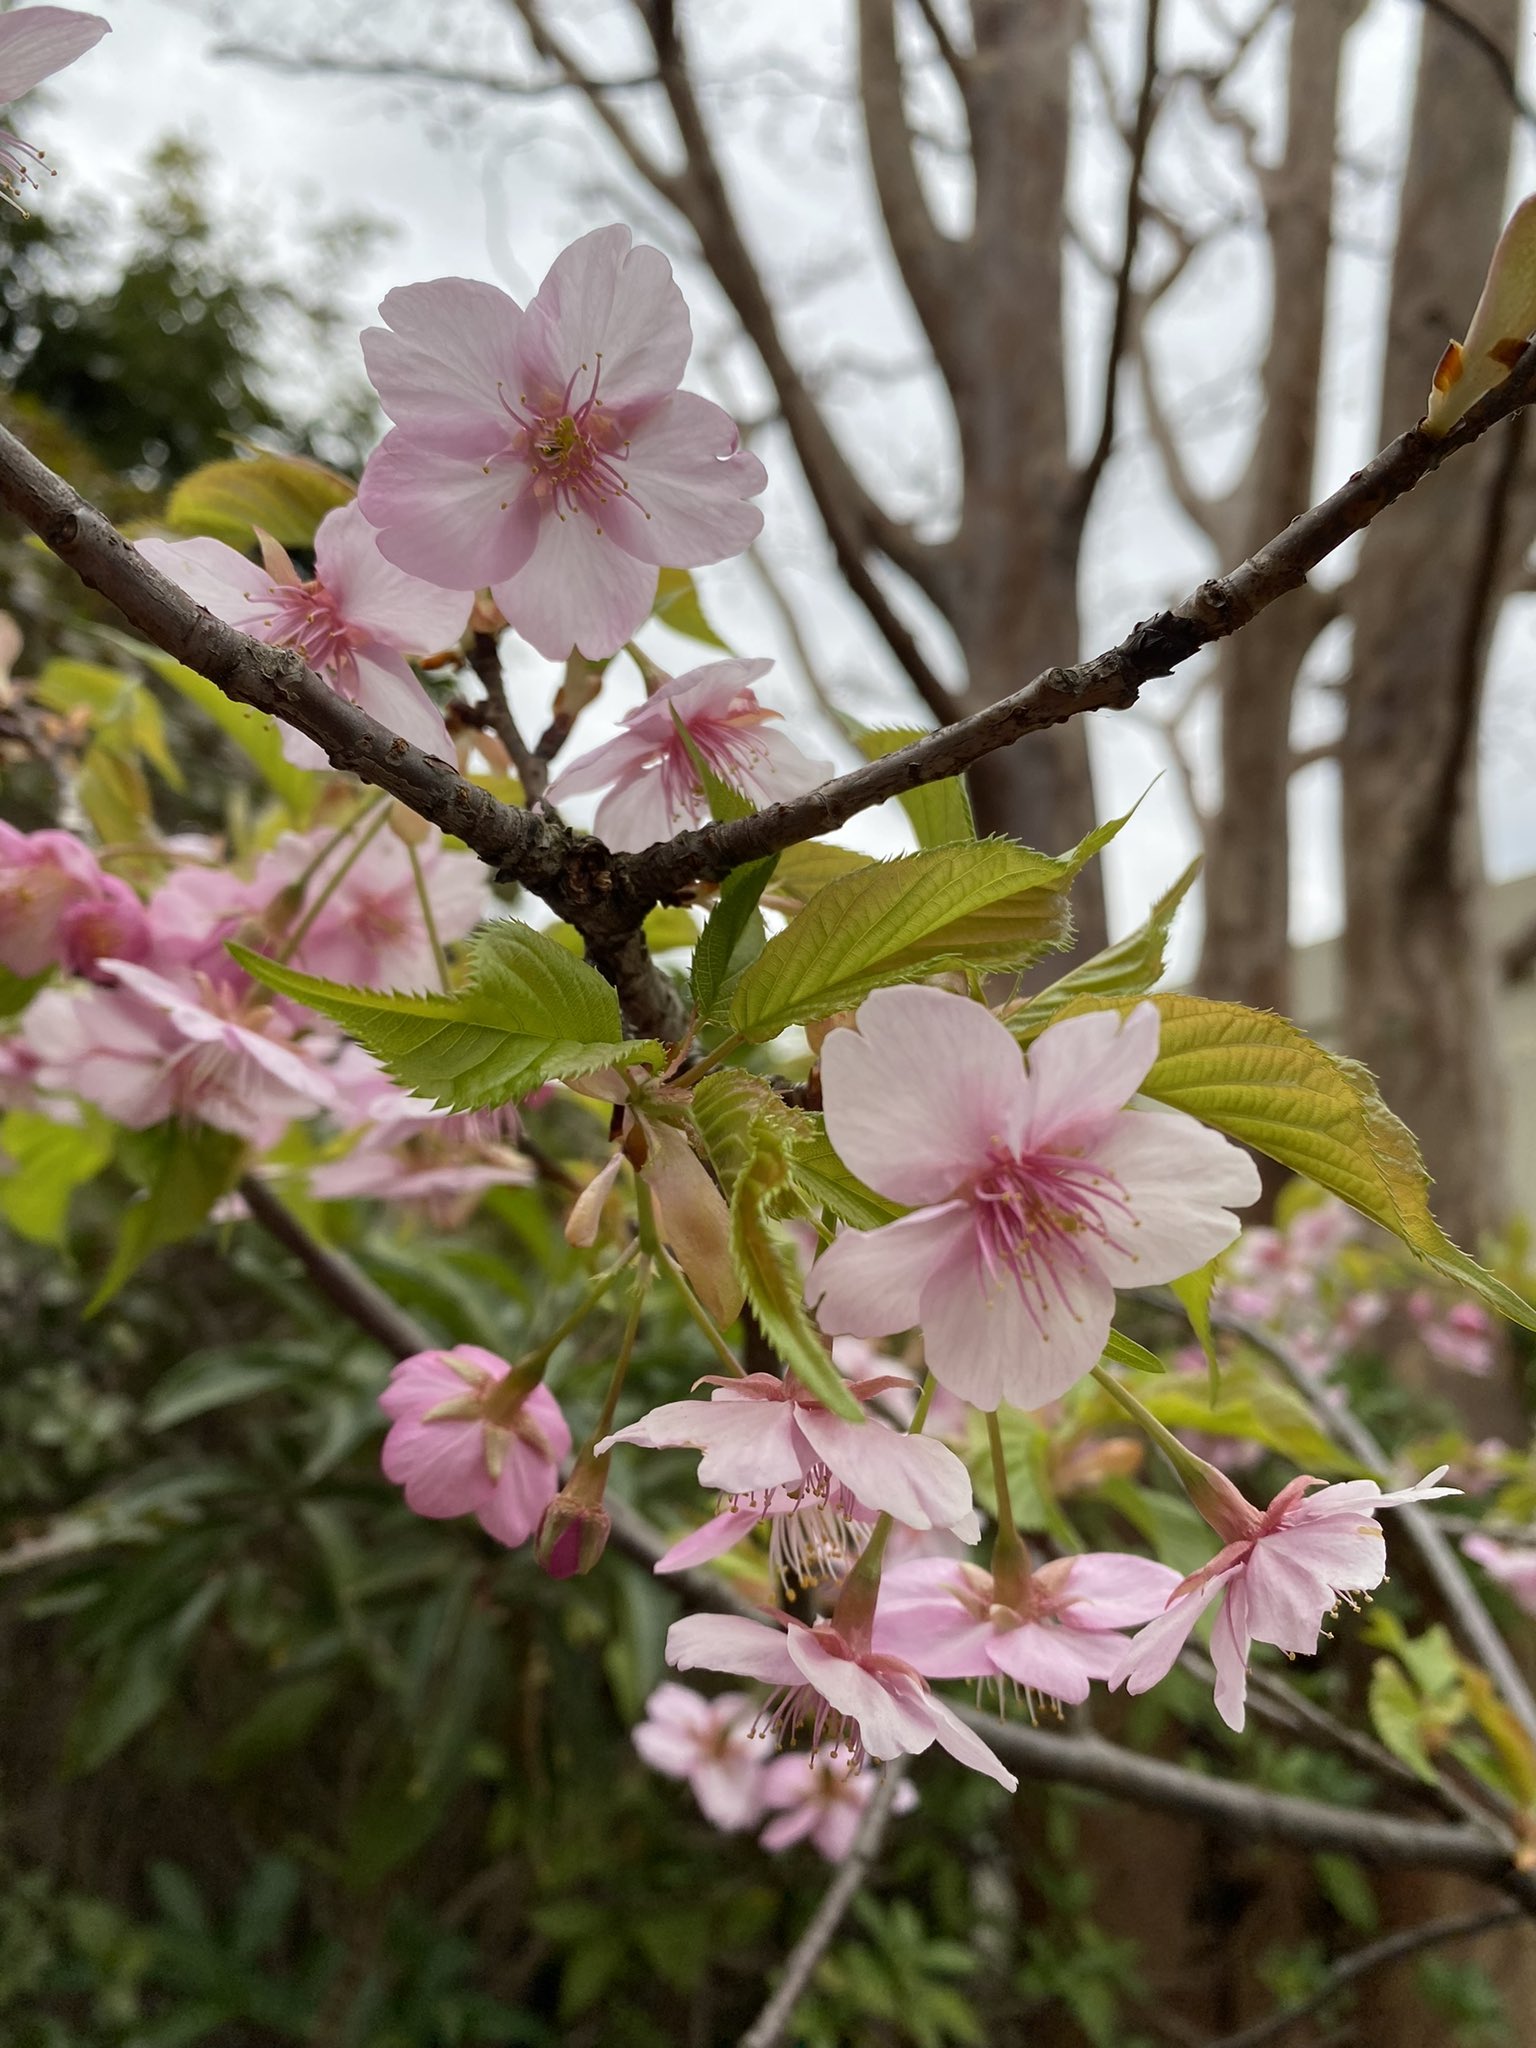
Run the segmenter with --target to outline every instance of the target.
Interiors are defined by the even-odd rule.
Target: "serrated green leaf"
[[[106,1274],[85,1313],[96,1314],[153,1251],[191,1236],[204,1222],[216,1202],[235,1184],[246,1151],[243,1140],[207,1126],[169,1121],[143,1133],[124,1134],[118,1141],[120,1156],[142,1182],[142,1193],[125,1208],[121,1232]]]
[[[739,981],[729,1016],[733,1028],[752,1040],[770,1039],[789,1026],[852,1007],[874,988],[922,978],[950,965],[989,970],[1019,965],[1069,942],[1071,927],[1065,894],[1076,872],[1120,829],[1123,819],[1099,828],[1069,854],[1053,858],[1001,839],[934,849],[870,866],[828,883],[766,948]]]
[[[762,950],[764,929],[756,908],[775,867],[777,857],[771,855],[735,870],[726,880],[695,948],[690,977],[694,1004],[701,1018],[710,1019],[728,996],[737,978]]]
[[[871,856],[843,846],[812,840],[781,851],[769,893],[775,903],[803,906],[822,888],[841,877],[877,865]]]
[[[1527,1329],[1536,1330],[1536,1309],[1452,1242],[1435,1221],[1427,1201],[1430,1183],[1412,1133],[1387,1107],[1365,1067],[1321,1047],[1287,1019],[1232,1003],[1184,995],[1142,997],[1156,1005],[1162,1022],[1159,1055],[1140,1092],[1187,1112],[1317,1183],[1398,1237],[1429,1266]],[[1129,1011],[1136,999],[1074,1002],[1064,1016],[1108,1008]]]
[[[0,1124],[0,1213],[16,1232],[36,1243],[57,1246],[63,1243],[70,1199],[76,1189],[95,1178],[112,1156],[114,1131],[105,1120],[91,1113],[79,1124],[65,1124],[26,1110],[12,1110]]]
[[[1157,1355],[1116,1329],[1111,1328],[1103,1354],[1106,1360],[1152,1375],[1165,1375],[1167,1370],[1165,1362]]]
[[[709,622],[702,608],[694,579],[686,569],[664,568],[659,572],[656,598],[653,607],[653,614],[659,621],[678,633],[720,650],[728,655],[734,652]]]
[[[857,1179],[839,1158],[826,1134],[824,1119],[817,1113],[802,1112],[790,1156],[792,1182],[812,1212],[828,1209],[837,1219],[858,1229],[871,1230],[895,1220],[907,1212],[874,1192]]]
[[[610,1065],[661,1065],[665,1050],[655,1041],[624,1041],[616,994],[598,973],[541,933],[513,919],[499,919],[481,927],[470,944],[470,985],[456,995],[419,995],[350,988],[305,974],[231,943],[230,952],[256,981],[333,1019],[376,1056],[402,1085],[445,1108],[462,1110],[501,1106],[551,1079],[572,1078]]]
[[[730,1203],[732,1260],[760,1328],[779,1357],[826,1406],[854,1421],[863,1415],[832,1361],[804,1303],[803,1270],[794,1244],[778,1224],[786,1214],[805,1213],[805,1203],[792,1178],[792,1157],[806,1119],[781,1102],[765,1082],[739,1069],[725,1069],[705,1076],[691,1092],[692,1119]]]
[[[976,839],[976,829],[964,778],[955,777],[898,793],[898,799],[911,823],[920,849],[931,849]],[[868,761],[878,760],[909,744],[931,736],[930,728],[866,728],[853,724],[853,740]]]
[[[1027,1044],[1069,1003],[1080,997],[1116,997],[1142,994],[1153,989],[1165,971],[1167,942],[1174,916],[1203,865],[1198,857],[1156,902],[1143,925],[1119,942],[1085,961],[1004,1019],[1021,1042]]]
[[[173,489],[166,510],[167,523],[182,534],[211,536],[243,552],[251,546],[254,527],[262,528],[287,548],[312,548],[317,527],[327,512],[352,501],[356,489],[348,480],[308,458],[263,454],[247,459],[227,459],[207,464],[182,479]]]

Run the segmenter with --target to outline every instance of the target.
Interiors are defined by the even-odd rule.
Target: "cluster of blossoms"
[[[1220,1547],[1193,1575],[1117,1550],[1032,1558],[1014,1527],[998,1410],[1040,1410],[1102,1369],[1119,1291],[1179,1280],[1226,1252],[1260,1183],[1248,1154],[1193,1117],[1140,1101],[1160,1040],[1153,1004],[1060,1018],[1025,1047],[983,1003],[923,985],[877,989],[819,1043],[825,1134],[846,1171],[900,1214],[878,1228],[841,1227],[808,1263],[803,1302],[828,1342],[827,1399],[793,1372],[731,1372],[614,1426],[653,1255],[679,1265],[721,1357],[742,1299],[726,1202],[687,1132],[687,1077],[599,1070],[569,1084],[613,1109],[614,1155],[572,1206],[567,1237],[590,1247],[624,1159],[636,1170],[642,1233],[589,1287],[579,1317],[634,1257],[635,1298],[601,1418],[580,1450],[544,1375],[570,1326],[513,1362],[471,1345],[422,1352],[396,1365],[384,1393],[384,1472],[423,1517],[465,1517],[559,1576],[588,1569],[603,1548],[608,1467],[619,1447],[692,1450],[714,1509],[659,1561],[665,1572],[707,1561],[766,1526],[770,1572],[806,1596],[765,1619],[697,1613],[670,1628],[668,1662],[765,1684],[762,1703],[661,1686],[635,1739],[649,1764],[689,1782],[709,1819],[778,1847],[808,1837],[830,1858],[846,1853],[869,1792],[858,1765],[938,1748],[1011,1790],[1014,1775],[936,1685],[967,1680],[1036,1702],[1082,1703],[1095,1680],[1139,1693],[1162,1678],[1209,1608],[1219,1714],[1240,1729],[1252,1645],[1310,1655],[1329,1613],[1383,1579],[1382,1508],[1441,1497],[1440,1473],[1403,1490],[1298,1477],[1263,1507],[1163,1431],[1164,1446]],[[333,691],[430,755],[460,766],[454,733],[412,663],[454,661],[467,626],[514,630],[549,660],[616,656],[652,612],[660,571],[728,560],[757,537],[765,475],[719,407],[679,388],[692,345],[687,310],[664,257],[612,226],[566,249],[525,308],[487,284],[450,278],[391,291],[363,352],[390,429],[349,502],[319,524],[308,574],[268,534],[254,534],[259,563],[213,539],[141,540],[143,559],[223,620],[267,644],[296,650]],[[332,982],[412,992],[448,982],[446,954],[488,910],[480,866],[432,833],[397,836],[380,798],[333,828],[286,834],[239,873],[211,846],[171,840],[151,850],[157,883],[142,895],[70,833],[0,831],[0,965],[22,980],[51,977],[0,1052],[6,1098],[67,1120],[85,1102],[133,1130],[179,1118],[271,1149],[295,1119],[327,1118],[335,1136],[310,1178],[314,1196],[409,1199],[446,1222],[488,1186],[528,1179],[515,1106],[458,1117],[429,1109],[310,1011],[260,993],[227,951],[234,938]],[[763,804],[806,793],[831,771],[791,743],[755,691],[769,664],[734,658],[658,681],[611,739],[555,777],[552,800],[605,790],[595,828],[611,847],[636,850],[709,816],[708,776]],[[1354,1225],[1329,1208],[1248,1240],[1227,1269],[1228,1304],[1283,1327],[1322,1374],[1378,1310],[1360,1295],[1316,1328],[1317,1275]],[[0,23],[0,92],[80,55],[104,26],[42,7]],[[971,1469],[946,1441],[944,1402],[958,1442],[980,1414],[993,1447],[993,1542],[985,1565]],[[1432,1302],[1411,1311],[1430,1349],[1475,1371],[1476,1325]],[[920,1334],[923,1392],[876,1343]],[[285,733],[290,760],[321,769],[319,748]],[[765,1734],[810,1748],[768,1760]],[[1518,1585],[1518,1564],[1482,1560]]]

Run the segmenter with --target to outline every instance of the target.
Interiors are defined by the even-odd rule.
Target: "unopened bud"
[[[610,1516],[600,1504],[581,1500],[568,1489],[555,1496],[546,1509],[537,1534],[535,1553],[538,1564],[550,1576],[559,1580],[590,1573],[603,1555],[611,1528]]]

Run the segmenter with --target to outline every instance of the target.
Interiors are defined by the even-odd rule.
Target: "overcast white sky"
[[[32,114],[28,131],[72,184],[125,191],[151,145],[168,132],[194,139],[209,153],[222,200],[264,214],[281,244],[316,216],[357,210],[383,217],[394,232],[361,276],[357,319],[394,283],[452,273],[486,277],[525,297],[559,247],[582,229],[617,216],[664,242],[674,232],[572,109],[547,101],[511,105],[453,91],[426,102],[380,83],[287,76],[219,56],[218,0],[100,0],[115,30]],[[750,229],[807,360],[831,376],[832,408],[857,458],[907,513],[941,524],[953,466],[950,433],[869,209],[856,119],[842,98],[848,5],[803,0],[744,10],[736,0],[696,0],[690,11]],[[1345,235],[1329,284],[1339,315],[1328,376],[1331,418],[1318,478],[1326,489],[1370,451],[1377,413],[1375,315],[1381,300],[1418,0],[1372,0],[1351,41],[1345,126],[1350,167],[1339,196]],[[1252,422],[1251,366],[1269,313],[1266,280],[1251,245],[1231,236],[1185,281],[1161,334],[1188,417],[1200,423],[1195,466],[1216,480],[1233,470]],[[1085,643],[1101,646],[1216,566],[1159,490],[1150,452],[1133,445],[1099,494],[1083,582]],[[234,14],[242,37],[280,47],[432,53],[513,73],[527,64],[499,0],[244,0]],[[833,586],[789,456],[770,430],[758,445],[771,470],[766,549],[801,610],[820,665],[852,712],[878,723],[912,720],[914,708],[855,611]],[[1502,877],[1536,868],[1536,719],[1531,712],[1536,610],[1528,599],[1508,608],[1484,733],[1486,835],[1491,870]],[[1195,841],[1174,777],[1165,776],[1110,859],[1112,918],[1127,926],[1189,857]],[[1334,770],[1324,763],[1296,780],[1295,936],[1314,939],[1337,926]],[[745,566],[728,564],[699,578],[718,625],[741,651],[782,657],[766,689],[800,730],[814,716],[778,624]],[[1193,209],[1225,207],[1243,194],[1239,163],[1191,119],[1167,122],[1152,166],[1165,191]],[[1165,764],[1160,741],[1125,716],[1096,715],[1091,730],[1102,811],[1126,809]],[[767,398],[749,355],[719,345],[727,323],[707,284],[682,260],[702,361],[697,379],[749,416]],[[1087,234],[1113,255],[1121,200],[1119,152],[1089,140],[1078,154],[1077,211]],[[574,33],[602,31],[606,67],[621,73],[635,53],[613,32],[625,13],[605,0],[561,0],[559,13]],[[1099,0],[1111,59],[1129,75],[1140,40],[1140,0]],[[1101,299],[1079,269],[1071,298],[1087,390],[1096,385]],[[1298,739],[1327,737],[1333,714],[1325,689],[1312,687],[1298,710]],[[532,724],[553,672],[530,653],[516,675]],[[1264,118],[1277,46],[1254,50],[1250,110]],[[1199,4],[1171,8],[1179,56],[1200,53]],[[900,821],[879,818],[859,827],[861,842],[892,850],[904,842]],[[937,191],[958,216],[965,198],[939,153],[931,166]],[[607,721],[590,712],[577,735],[583,748],[607,735]],[[941,132],[949,114],[935,79],[931,122]],[[1165,709],[1177,684],[1152,686],[1150,708]]]

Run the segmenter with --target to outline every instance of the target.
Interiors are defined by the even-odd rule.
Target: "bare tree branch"
[[[305,75],[325,74],[409,84],[439,84],[482,91],[497,98],[547,99],[567,92],[570,81],[563,76],[541,79],[524,79],[509,73],[439,64],[423,58],[399,59],[351,57],[328,50],[298,50],[229,41],[215,46],[210,53],[216,58],[249,62],[286,74]],[[652,71],[593,82],[601,92],[633,91],[657,85],[657,73]]]
[[[1100,427],[1096,443],[1078,480],[1077,517],[1085,518],[1099,481],[1108,462],[1115,438],[1118,390],[1122,363],[1130,337],[1133,300],[1133,274],[1139,250],[1144,209],[1143,184],[1146,158],[1157,107],[1158,63],[1157,53],[1161,0],[1145,0],[1143,70],[1131,137],[1121,261],[1117,277],[1107,353]]]
[[[548,780],[548,764],[529,749],[518,728],[507,698],[497,633],[477,630],[470,637],[469,663],[485,691],[487,712],[491,727],[512,761],[521,783],[525,802],[531,806],[542,796]]]
[[[839,1866],[807,1926],[787,1958],[777,1986],[756,2019],[740,2038],[739,2048],[776,2048],[785,2039],[795,2008],[877,1858],[892,1812],[896,1793],[905,1773],[904,1758],[883,1765],[880,1782],[862,1816],[847,1856]]]
[[[963,98],[968,89],[970,57],[959,49],[942,18],[934,0],[917,0],[918,8],[926,27]]]
[[[1346,1988],[1366,1976],[1436,1946],[1467,1939],[1523,1918],[1524,1909],[1519,1904],[1507,1904],[1465,1914],[1448,1916],[1395,1932],[1333,1964],[1319,1985],[1305,1997],[1235,2033],[1209,2044],[1209,2048],[1260,2048],[1285,2034],[1297,2023],[1326,2006]]]
[[[918,174],[904,104],[902,71],[897,39],[896,0],[858,0],[859,76],[866,138],[877,198],[899,271],[947,383],[953,386],[962,366],[958,332],[967,316],[964,276],[968,252],[942,235],[933,217]]]

